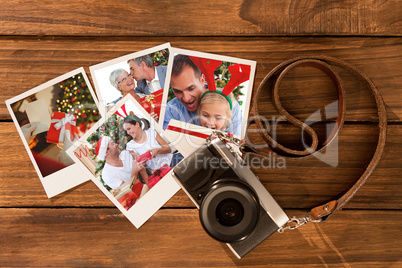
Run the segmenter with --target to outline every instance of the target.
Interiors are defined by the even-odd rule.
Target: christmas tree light
[[[85,80],[82,76],[78,75],[79,76],[74,76],[61,82],[60,85],[61,91],[59,97],[56,102],[58,112],[60,112],[73,114],[77,116],[77,126],[81,132],[85,132],[86,129],[99,120],[99,113],[92,97],[90,90],[86,84]]]

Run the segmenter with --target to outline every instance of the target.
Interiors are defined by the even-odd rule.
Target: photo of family
[[[174,149],[171,148],[158,124],[136,100],[133,96],[128,95],[117,102],[113,109],[109,110],[106,116],[99,121],[96,129],[85,134],[67,153],[78,163],[85,168],[87,173],[95,183],[105,194],[133,223],[137,228],[164,204],[179,188],[171,176],[173,153]]]
[[[157,122],[161,114],[161,107],[163,99],[170,49],[170,44],[167,43],[162,45],[127,55],[105,62],[90,67],[91,74],[94,81],[95,87],[99,100],[106,112],[108,110],[126,95],[131,95]]]
[[[168,96],[163,121],[163,129],[169,131],[168,137],[175,145],[181,153],[185,150],[189,153],[189,147],[197,147],[199,142],[181,141],[184,132],[189,133],[187,129],[195,129],[199,132],[211,133],[211,130],[224,132],[239,138],[244,138],[246,130],[249,109],[251,98],[256,65],[255,61],[241,59],[192,51],[175,48],[171,48],[169,71],[170,76],[169,87],[165,89]],[[210,130],[204,132],[199,126]],[[180,131],[177,125],[181,125]]]
[[[241,128],[246,125],[251,95],[256,62],[252,61],[185,50],[172,48],[169,61],[171,61],[171,69],[170,86],[168,90],[168,98],[163,123],[163,127],[165,130],[171,119],[202,126],[210,129],[223,131],[240,137],[244,137],[245,129]]]
[[[20,95],[6,101],[7,106],[34,166],[49,198],[71,188],[87,180],[82,174],[77,174],[81,170],[67,154],[66,150],[100,119],[97,101],[83,68],[80,68],[37,87]]]

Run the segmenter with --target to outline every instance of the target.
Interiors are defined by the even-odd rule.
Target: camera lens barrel
[[[215,239],[222,242],[229,243],[241,240],[247,237],[254,229],[258,221],[260,205],[257,197],[252,188],[238,178],[232,179],[225,178],[217,181],[213,184],[205,194],[202,200],[200,208],[200,220],[203,227],[208,234]]]
[[[241,222],[244,216],[244,209],[242,205],[238,200],[232,198],[228,198],[223,200],[217,205],[216,212],[216,218],[222,225],[227,226],[234,226]]]

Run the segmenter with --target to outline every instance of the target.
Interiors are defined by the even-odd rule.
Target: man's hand
[[[141,172],[145,167],[145,163],[146,161],[145,160],[140,162],[134,161],[133,163],[133,167],[131,177],[136,176],[138,176],[139,172]]]
[[[129,150],[131,151],[129,151],[132,156],[134,159],[135,160],[137,160],[139,156],[139,154],[135,153],[136,152]]]

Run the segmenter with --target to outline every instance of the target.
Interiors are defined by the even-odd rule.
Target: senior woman
[[[120,99],[124,97],[128,94],[131,94],[139,103],[140,101],[140,96],[137,95],[134,90],[136,86],[135,83],[134,79],[128,72],[123,69],[117,69],[113,71],[112,71],[109,77],[110,82],[115,88],[121,92],[122,96],[117,99],[109,104],[116,104]]]

